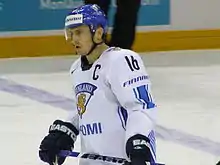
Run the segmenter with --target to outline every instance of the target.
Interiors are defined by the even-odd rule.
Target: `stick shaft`
[[[59,156],[66,157],[70,156],[71,157],[76,157],[84,159],[98,160],[100,161],[109,162],[121,164],[125,163],[127,160],[123,158],[121,158],[109,156],[100,155],[91,153],[87,153],[81,154],[78,152],[73,151],[61,150],[59,154]],[[151,165],[164,165],[166,164],[156,163],[151,163]]]

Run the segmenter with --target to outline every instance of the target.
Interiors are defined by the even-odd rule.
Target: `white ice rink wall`
[[[213,48],[220,48],[220,12],[219,8],[220,4],[219,0],[164,0],[142,0],[142,4],[139,13],[139,20],[137,26],[137,33],[133,49],[139,52],[167,50],[202,49]],[[65,43],[65,40],[63,34],[63,22],[65,14],[72,8],[78,5],[82,4],[81,0],[36,0],[34,1],[23,0],[19,1],[0,1],[0,18],[1,22],[0,27],[0,48],[1,52],[0,57],[41,56],[48,56],[72,54],[73,51],[71,46]],[[111,26],[115,9],[115,0],[113,0],[109,17]]]

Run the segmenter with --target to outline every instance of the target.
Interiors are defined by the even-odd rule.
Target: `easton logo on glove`
[[[149,148],[150,148],[150,144],[146,141],[142,139],[137,139],[133,140],[133,143],[134,149],[142,149],[143,144],[144,145]]]
[[[76,135],[71,129],[64,125],[65,123],[64,122],[61,124],[62,123],[58,124],[55,123],[57,122],[58,123],[60,122],[58,121],[57,121],[53,123],[55,124],[52,124],[49,129],[49,132],[56,131],[60,131],[66,134],[74,141],[76,140]]]

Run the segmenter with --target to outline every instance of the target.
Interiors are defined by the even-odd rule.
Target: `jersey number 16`
[[[128,56],[125,56],[125,59],[131,71],[138,70],[140,69],[138,62],[133,56],[130,56],[130,60]]]

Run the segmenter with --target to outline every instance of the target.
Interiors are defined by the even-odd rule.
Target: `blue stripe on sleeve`
[[[144,85],[137,87],[138,95],[136,98],[139,100],[139,99],[143,100],[146,104],[147,105],[147,109],[154,108],[155,106],[155,105],[152,101],[151,96],[147,89],[146,90],[146,85]]]
[[[118,107],[118,112],[122,125],[123,128],[126,129],[126,125],[128,117],[128,115],[127,110],[122,107]]]

